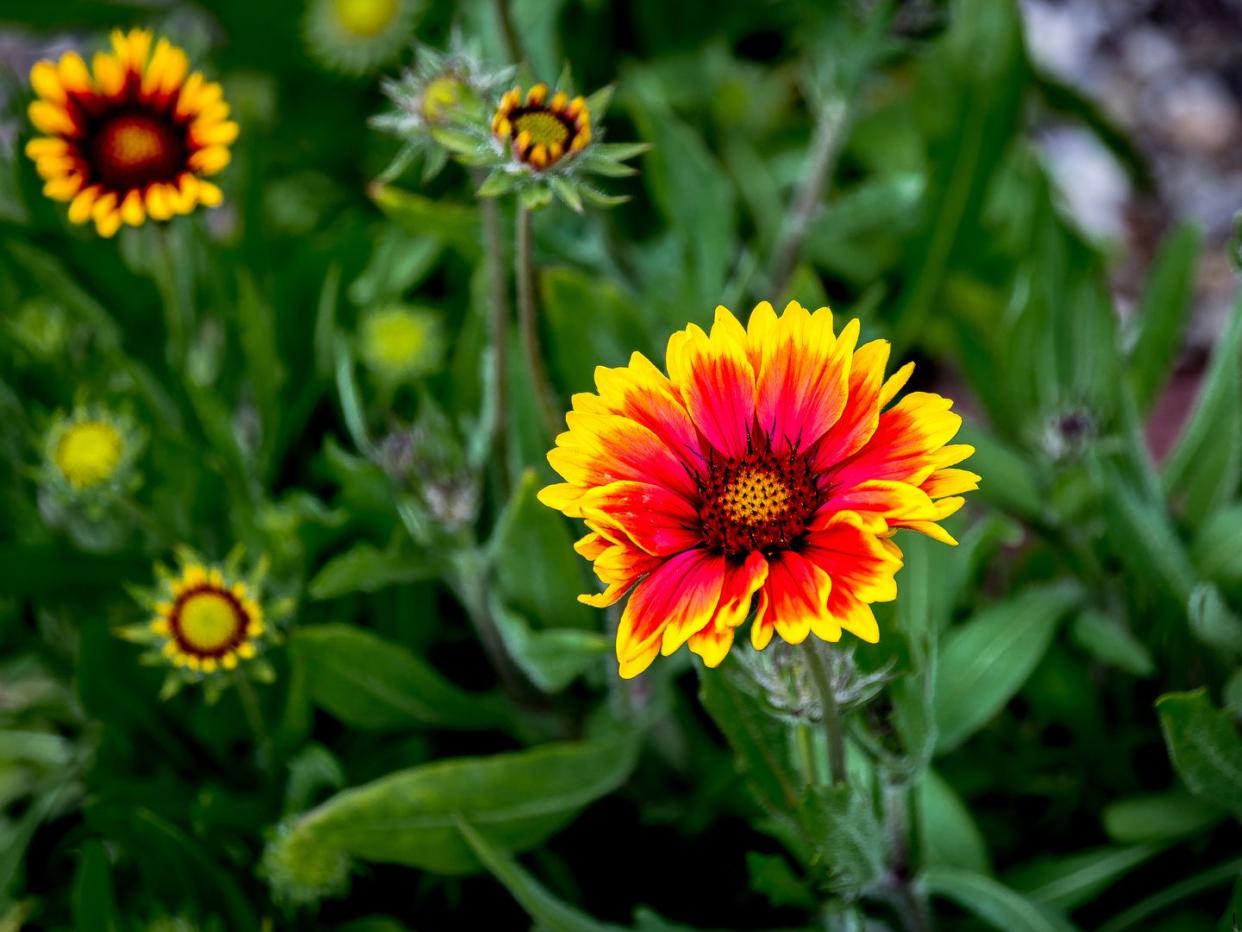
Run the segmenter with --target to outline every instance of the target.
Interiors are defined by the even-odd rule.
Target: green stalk
[[[516,268],[518,303],[518,323],[523,353],[532,383],[541,420],[549,438],[555,437],[560,429],[562,411],[551,385],[543,358],[538,332],[532,252],[531,210],[519,204],[516,221]]]
[[[499,462],[498,479],[501,500],[507,499],[509,491],[509,456],[507,400],[508,390],[508,326],[510,311],[506,281],[498,202],[495,198],[483,198],[481,205],[490,288],[490,338],[493,354],[493,368],[489,406],[491,421],[491,445],[495,461]]]
[[[846,766],[842,723],[828,664],[819,653],[813,640],[809,638],[805,643],[804,652],[821,703],[823,724],[827,739],[830,778],[833,785],[843,785],[846,781]]]

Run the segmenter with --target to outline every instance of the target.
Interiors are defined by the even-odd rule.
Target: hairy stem
[[[532,253],[531,211],[519,204],[516,222],[516,266],[518,309],[518,322],[523,354],[532,383],[541,420],[549,437],[554,437],[560,428],[561,408],[557,401],[548,376],[540,345],[536,307]]]
[[[490,288],[490,338],[493,354],[493,368],[488,407],[491,419],[491,448],[498,463],[499,491],[502,499],[507,498],[509,489],[508,423],[507,401],[508,387],[508,326],[510,314],[498,203],[495,198],[484,198],[481,205]]]
[[[827,739],[830,778],[834,785],[843,785],[846,780],[846,765],[842,724],[828,663],[820,653],[812,639],[805,641],[805,655],[821,703],[823,724]]]
[[[799,258],[812,220],[823,195],[829,173],[835,162],[844,133],[847,111],[845,103],[839,98],[829,97],[820,109],[804,173],[789,212],[787,221],[775,251],[767,276],[768,295],[773,300],[783,300]]]

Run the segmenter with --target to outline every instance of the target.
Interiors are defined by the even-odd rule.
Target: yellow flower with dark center
[[[438,320],[435,315],[425,310],[397,305],[372,312],[363,321],[360,337],[360,350],[362,358],[369,368],[382,378],[393,382],[423,374],[433,369],[441,353],[441,340]]]
[[[395,58],[410,40],[418,5],[417,0],[312,0],[307,15],[305,30],[310,52],[327,68],[349,74],[361,74],[371,71]]]
[[[100,235],[112,237],[123,223],[138,227],[149,217],[160,221],[191,212],[199,205],[214,207],[222,202],[221,190],[207,178],[225,169],[231,157],[229,148],[239,133],[218,83],[207,81],[201,72],[190,73],[186,53],[163,37],[152,45],[152,33],[145,30],[111,33],[112,52],[96,52],[89,68],[77,52],[66,52],[57,63],[41,60],[31,69],[31,84],[38,98],[29,105],[29,117],[43,135],[31,140],[25,148],[45,182],[44,194],[54,200],[69,202],[69,220],[78,224],[93,220]]]
[[[523,99],[520,88],[513,88],[503,96],[492,121],[492,131],[497,140],[508,145],[516,159],[538,171],[550,168],[562,160],[582,150],[591,140],[590,112],[584,97],[571,98],[559,90],[548,99],[548,86],[541,83],[530,88]]]
[[[164,640],[162,652],[174,665],[205,674],[236,668],[239,662],[256,656],[256,641],[264,632],[263,611],[245,582],[227,580],[221,570],[198,563],[190,563],[183,568],[181,576],[170,581],[169,600],[155,604],[156,617],[150,622],[150,632]]]
[[[68,484],[75,489],[90,488],[106,481],[114,475],[122,459],[124,440],[120,431],[112,424],[102,420],[88,419],[67,425],[53,450],[53,462]]]

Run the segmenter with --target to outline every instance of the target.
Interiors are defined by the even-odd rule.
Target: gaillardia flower
[[[409,42],[420,5],[416,0],[311,0],[305,26],[306,39],[311,53],[326,68],[346,74],[359,75],[372,71],[394,59]]]
[[[89,69],[78,52],[66,52],[57,62],[39,61],[31,70],[31,84],[38,98],[29,105],[30,120],[44,136],[32,139],[25,148],[45,182],[44,194],[54,200],[69,202],[69,219],[78,225],[92,219],[98,232],[106,237],[114,235],[122,223],[138,227],[148,216],[160,221],[193,211],[197,205],[216,206],[223,200],[221,190],[206,178],[223,170],[230,160],[229,147],[239,133],[237,124],[227,119],[229,112],[219,84],[207,81],[201,72],[190,73],[187,54],[161,37],[153,46],[149,30],[113,31],[111,52],[96,52]]]
[[[590,110],[585,98],[580,96],[570,99],[566,93],[558,91],[548,100],[549,87],[541,83],[531,87],[523,97],[521,88],[515,87],[504,94],[492,119],[492,132],[502,145],[508,145],[516,159],[537,171],[547,169],[566,157],[581,151],[591,140]]]
[[[962,507],[961,493],[977,488],[978,475],[953,467],[973,453],[971,446],[948,444],[961,426],[948,398],[916,391],[889,406],[913,372],[911,363],[885,379],[890,345],[881,339],[857,347],[859,322],[851,321],[835,334],[830,310],[809,311],[792,301],[779,318],[766,301],[755,308],[745,328],[727,308],[718,307],[710,334],[693,325],[672,335],[667,346],[667,376],[639,353],[625,367],[596,369],[597,394],[578,394],[548,461],[566,481],[542,489],[540,501],[586,523],[590,532],[576,544],[606,588],[580,600],[602,608],[630,595],[619,622],[616,649],[623,678],[646,670],[657,653],[671,654],[686,643],[711,667],[721,662],[755,602],[751,639],[756,650],[766,647],[775,633],[792,644],[812,635],[832,643],[845,631],[871,643],[880,636],[871,603],[894,599],[902,554],[891,538],[896,530],[908,527],[950,544],[955,542],[937,523]]]
[[[238,571],[242,553],[238,549],[220,565],[209,564],[191,552],[180,551],[176,571],[157,565],[157,584],[153,589],[134,592],[140,604],[149,612],[149,621],[123,629],[120,634],[128,639],[147,644],[152,649],[143,657],[146,662],[171,664],[173,675],[164,689],[167,695],[183,682],[205,680],[249,662],[260,679],[270,679],[271,671],[259,654],[272,637],[269,616],[282,617],[290,608],[285,600],[265,609],[260,597],[267,566],[262,560],[248,575]]]

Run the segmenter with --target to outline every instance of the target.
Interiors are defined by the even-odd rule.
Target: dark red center
[[[700,515],[703,539],[710,550],[732,556],[739,556],[755,550],[770,551],[794,547],[803,537],[808,522],[824,498],[805,454],[794,453],[778,455],[765,447],[740,457],[712,459],[701,482],[703,499]]]
[[[184,132],[170,121],[156,114],[129,112],[107,118],[100,123],[92,135],[90,144],[93,166],[101,181],[109,188],[120,190],[139,188],[158,181],[171,181],[184,169],[185,151]]]

